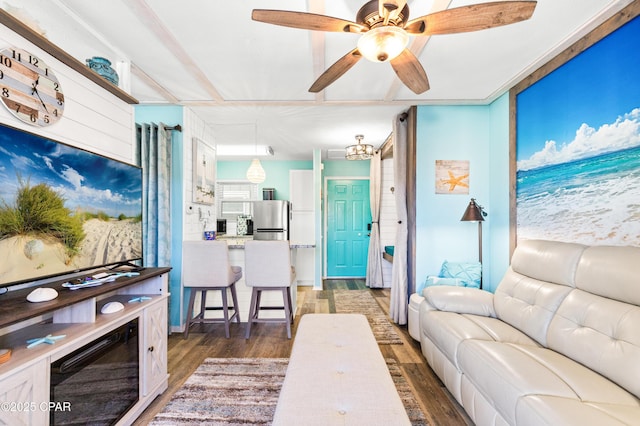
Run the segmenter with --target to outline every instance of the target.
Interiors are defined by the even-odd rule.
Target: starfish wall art
[[[435,190],[436,194],[469,194],[469,161],[461,160],[436,160],[436,179]]]

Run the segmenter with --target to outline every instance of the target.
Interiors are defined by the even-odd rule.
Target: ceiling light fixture
[[[399,27],[386,25],[373,28],[362,35],[357,44],[358,50],[364,57],[373,62],[385,62],[393,59],[400,55],[407,45],[409,40],[409,36],[405,30]]]
[[[252,183],[261,183],[265,181],[266,175],[264,170],[258,158],[254,158],[252,161],[250,166],[247,171],[246,176],[248,180]]]
[[[357,144],[351,145],[346,147],[345,150],[346,150],[345,157],[348,160],[366,160],[372,158],[374,153],[374,147],[369,144],[362,144],[361,142],[364,137],[363,135],[356,135]]]
[[[254,158],[251,163],[246,173],[247,179],[252,183],[256,183],[256,184],[264,182],[266,178],[266,174],[258,158]],[[257,122],[254,126],[255,150],[255,155],[258,156],[258,146],[257,142],[258,138],[257,133]]]

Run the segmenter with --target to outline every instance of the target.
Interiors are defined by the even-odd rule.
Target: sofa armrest
[[[464,287],[436,286],[424,288],[423,295],[430,310],[436,310],[454,312],[464,314],[470,314],[491,317],[496,317],[496,314],[493,303],[493,293],[474,288]]]

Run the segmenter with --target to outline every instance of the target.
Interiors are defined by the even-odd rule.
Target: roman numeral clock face
[[[14,48],[6,48],[0,51],[0,98],[9,111],[19,119],[27,123],[38,126],[47,126],[55,123],[62,117],[64,109],[64,95],[57,78],[51,69],[42,60],[26,51]]]

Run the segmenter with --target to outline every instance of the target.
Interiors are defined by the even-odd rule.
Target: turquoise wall
[[[289,170],[313,170],[313,161],[291,161],[269,160],[261,160],[262,167],[265,170],[266,178],[264,182],[258,185],[259,189],[259,196],[261,196],[262,188],[276,188],[276,199],[285,200],[289,200]],[[217,179],[224,180],[246,180],[246,172],[252,161],[225,161],[219,160],[217,163]]]
[[[370,174],[370,161],[368,160],[355,161],[343,160],[329,160],[322,163],[324,167],[323,170],[323,177],[330,177],[335,176],[344,177],[368,177]]]
[[[171,264],[172,270],[169,275],[169,292],[174,296],[170,298],[169,315],[170,326],[180,327],[181,323],[180,295],[182,294],[181,280],[183,220],[183,205],[184,201],[183,186],[184,171],[183,166],[183,141],[181,132],[173,132],[172,157],[171,208],[171,230],[172,234],[171,255]],[[183,106],[135,106],[135,122],[140,123],[162,123],[170,126],[183,125]]]
[[[313,160],[305,161],[294,161],[260,160],[266,175],[265,182],[259,184],[259,189],[266,188],[276,188],[276,194],[278,199],[288,199],[289,195],[289,170],[313,170]],[[336,176],[355,177],[368,177],[370,173],[370,163],[368,160],[364,161],[330,160],[321,162],[323,166],[322,175],[326,177]],[[244,161],[229,161],[219,160],[217,163],[217,179],[226,180],[246,180],[246,172],[251,162],[250,160]]]
[[[483,237],[484,289],[493,290],[508,267],[508,206],[509,202],[508,185],[508,139],[509,119],[508,94],[491,104],[483,106],[419,106],[417,116],[417,142],[416,263],[416,282],[420,283],[429,275],[437,275],[444,260],[465,262],[478,260],[478,227],[476,223],[461,222],[460,220],[472,196],[489,213],[483,224]],[[435,160],[468,160],[470,164],[469,195],[435,194]]]

